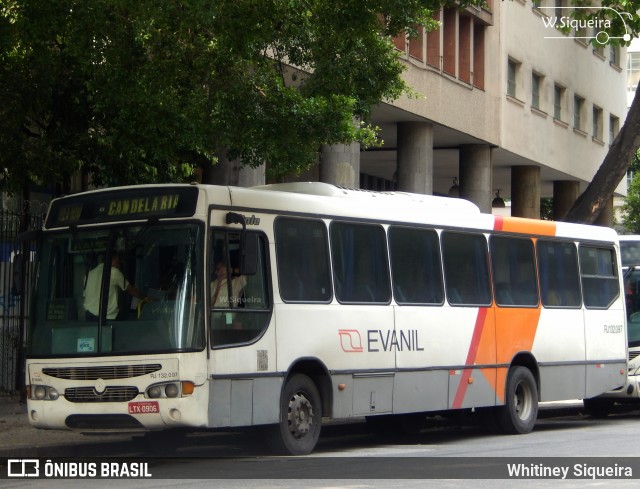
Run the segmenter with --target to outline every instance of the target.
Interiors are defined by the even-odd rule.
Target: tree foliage
[[[629,167],[629,170],[633,171],[633,176],[627,190],[627,196],[622,207],[622,222],[625,230],[633,234],[640,234],[640,151],[637,150],[632,162]]]
[[[266,162],[273,176],[303,170],[315,161],[319,145],[361,141],[366,145],[375,142],[375,129],[366,123],[371,107],[383,100],[394,100],[408,89],[401,77],[402,66],[390,38],[417,25],[435,26],[430,14],[452,0],[183,0],[179,1],[137,0],[0,0],[0,166],[5,190],[15,190],[32,181],[52,182],[79,171],[91,172],[96,183],[108,185],[180,180],[189,177],[194,166],[213,164],[220,152],[254,167]],[[462,3],[483,3],[477,0]]]

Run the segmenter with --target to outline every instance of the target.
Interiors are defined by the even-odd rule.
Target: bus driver
[[[146,298],[144,294],[137,289],[134,285],[127,281],[121,269],[122,263],[122,259],[120,255],[114,254],[112,258],[110,273],[107,310],[106,319],[116,319],[119,313],[118,296],[120,291],[125,291],[132,296],[142,300]],[[98,320],[100,302],[100,296],[104,263],[100,263],[88,273],[84,293],[84,305],[87,320]]]

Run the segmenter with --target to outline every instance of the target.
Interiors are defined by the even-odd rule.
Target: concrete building
[[[380,137],[385,143],[381,148],[364,149],[358,144],[327,146],[321,149],[318,166],[295,179],[322,181],[348,187],[375,190],[398,190],[429,194],[459,196],[473,201],[485,212],[540,218],[540,198],[554,198],[554,218],[560,219],[593,177],[624,121],[627,109],[627,49],[591,42],[608,40],[606,25],[585,26],[568,20],[571,8],[568,0],[488,0],[487,8],[445,9],[435,15],[442,27],[412,39],[402,36],[394,40],[406,67],[405,80],[419,96],[403,97],[392,103],[382,103],[372,111],[372,123],[381,128]],[[234,185],[249,186],[265,183],[265,168],[251,169],[232,161],[215,168],[219,181]],[[613,201],[600,218],[600,224],[613,225]],[[491,202],[507,199],[506,207],[494,209]],[[622,181],[615,195],[625,195],[627,182]]]
[[[305,177],[352,187],[379,190],[396,189],[421,193],[446,195],[455,193],[476,203],[484,212],[491,212],[496,193],[510,201],[511,215],[539,218],[541,197],[554,197],[554,217],[560,218],[586,186],[602,162],[626,115],[626,49],[618,47],[591,43],[591,39],[607,40],[606,25],[587,26],[568,22],[569,7],[559,0],[543,0],[535,5],[529,0],[492,1],[485,9],[444,9],[437,16],[442,28],[410,40],[403,37],[395,40],[407,67],[405,79],[422,96],[401,98],[392,104],[382,104],[373,112],[373,123],[381,127],[382,148],[361,151],[358,145],[323,148],[318,169]],[[612,205],[601,217],[601,224],[612,225]],[[556,28],[563,22],[570,25],[565,33]],[[617,194],[626,193],[626,182],[621,182]]]

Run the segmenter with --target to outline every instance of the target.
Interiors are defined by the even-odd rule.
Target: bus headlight
[[[191,395],[195,389],[195,385],[191,382],[187,381],[181,382],[171,382],[155,384],[147,388],[145,392],[145,397],[153,399],[164,398],[172,398],[185,397]]]
[[[54,387],[42,385],[30,385],[30,399],[35,400],[48,400],[53,401],[57,400],[60,396],[59,392]]]

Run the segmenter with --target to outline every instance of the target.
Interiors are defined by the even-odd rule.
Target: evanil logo
[[[621,39],[625,42],[629,42],[631,38],[625,19],[632,19],[632,14],[625,12],[619,12],[610,7],[601,7],[600,10],[607,13],[611,17],[618,17],[624,27],[625,34],[621,36],[615,36],[611,35],[613,25],[613,21],[609,18],[576,18],[571,15],[572,11],[580,9],[589,9],[593,10],[593,7],[562,7],[558,6],[548,7],[539,6],[536,8],[547,14],[541,18],[545,28],[550,29],[564,31],[573,31],[573,39],[583,39],[587,42],[594,39],[600,44],[606,44],[612,39]],[[545,39],[569,39],[564,35],[559,35],[555,34],[546,36]]]

